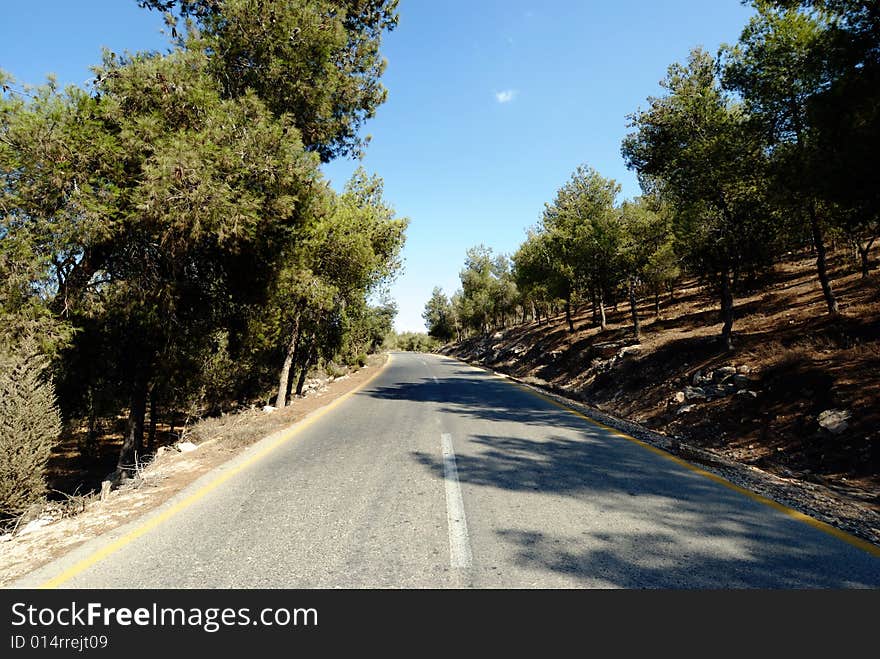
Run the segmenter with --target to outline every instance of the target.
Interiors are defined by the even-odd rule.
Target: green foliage
[[[558,300],[570,294],[572,286],[568,270],[561,261],[554,256],[554,250],[560,246],[554,243],[550,235],[542,230],[532,230],[512,258],[514,279],[518,288],[523,293],[523,304],[530,304],[536,309],[544,309],[546,314],[546,308]]]
[[[400,333],[392,333],[388,335],[384,347],[387,350],[397,350],[413,352],[432,352],[441,346],[440,342],[436,339],[423,332],[404,332]]]
[[[756,123],[765,130],[769,144],[774,204],[784,217],[788,241],[808,231],[817,255],[817,272],[830,314],[839,312],[825,261],[824,233],[844,233],[862,254],[862,276],[868,276],[868,249],[880,232],[880,179],[874,161],[880,142],[880,24],[875,4],[856,0],[812,0],[800,2],[754,2],[757,12],[743,31],[738,44],[724,51],[724,79],[726,86],[740,94]]]
[[[328,376],[333,378],[337,378],[341,377],[346,374],[346,370],[336,365],[333,361],[329,361],[324,364],[323,369]]]
[[[45,491],[44,469],[61,429],[60,415],[56,406],[53,386],[47,375],[48,359],[40,353],[36,340],[31,338],[13,345],[0,345],[0,516],[16,515],[41,498]]]
[[[455,313],[451,302],[440,287],[435,287],[430,298],[426,304],[422,316],[428,329],[428,334],[442,342],[449,342],[455,335]]]
[[[53,84],[21,90],[4,74],[0,106],[0,318],[15,336],[41,336],[40,353],[53,357],[61,405],[66,417],[95,419],[127,413],[129,419],[120,465],[131,464],[131,451],[140,449],[146,397],[166,408],[205,414],[266,395],[288,354],[296,372],[304,373],[320,359],[359,364],[382,343],[397,310],[392,303],[368,304],[399,269],[406,225],[383,199],[382,180],[358,170],[344,193],[337,196],[320,176],[319,162],[363,147],[357,131],[386,96],[378,81],[384,65],[378,51],[383,31],[395,26],[395,1],[359,0],[339,4],[312,0],[280,4],[235,0],[217,2],[141,2],[190,20],[167,54],[105,54],[91,94],[74,87],[60,93]]]
[[[719,291],[723,321],[722,338],[729,347],[733,321],[732,282],[742,273],[765,266],[770,262],[774,237],[766,209],[766,148],[743,108],[726,96],[717,77],[715,60],[703,50],[695,49],[685,64],[672,64],[664,83],[666,96],[649,99],[649,109],[631,115],[631,126],[637,129],[624,140],[623,152],[629,166],[637,170],[646,188],[674,207],[673,230],[680,253],[694,271],[707,279]]]
[[[266,310],[266,319],[276,337],[274,344],[288,346],[282,358],[276,400],[278,405],[284,405],[291,372],[305,372],[320,359],[348,362],[360,355],[376,350],[391,326],[397,307],[387,300],[372,308],[366,301],[372,296],[381,294],[384,287],[401,268],[400,253],[404,243],[408,219],[399,217],[383,198],[383,181],[377,176],[370,176],[359,167],[341,195],[327,194],[321,211],[301,233],[299,241],[290,248],[276,278]]]
[[[281,2],[265,2],[253,0],[141,0],[140,5],[167,12],[175,12],[195,22],[187,38],[181,35],[180,42],[210,54],[212,75],[222,86],[224,96],[235,98],[253,92],[277,115],[289,114],[300,131],[307,148],[318,153],[325,162],[339,155],[358,155],[367,142],[358,136],[359,128],[385,100],[387,93],[379,81],[386,65],[379,51],[383,32],[393,30],[397,23],[396,0],[301,0]],[[168,13],[169,20],[176,34],[177,21]]]
[[[508,318],[514,313],[518,298],[518,291],[513,276],[510,259],[503,255],[495,255],[492,250],[482,245],[468,249],[464,266],[460,273],[462,287],[460,295],[453,299],[451,316],[464,328],[476,332],[487,332],[493,327],[506,324]]]
[[[637,286],[645,286],[652,292],[660,290],[678,278],[680,272],[672,228],[672,219],[670,209],[649,197],[640,197],[632,201],[624,202],[620,208],[622,236],[619,248],[619,258],[623,274]]]
[[[548,234],[555,259],[563,265],[568,278],[569,291],[565,298],[569,303],[574,291],[587,289],[592,291],[601,301],[609,297],[619,265],[617,255],[621,234],[619,218],[615,211],[614,206],[620,187],[615,181],[604,178],[593,169],[581,165],[569,180],[557,193],[556,199],[544,211],[543,228]]]

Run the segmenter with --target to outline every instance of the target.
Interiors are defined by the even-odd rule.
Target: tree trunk
[[[296,395],[301,397],[303,389],[305,380],[307,376],[308,370],[308,362],[302,366],[297,383],[296,388]]]
[[[827,272],[827,268],[826,251],[821,227],[816,212],[814,203],[812,201],[809,206],[809,212],[812,236],[814,246],[816,253],[816,263],[818,275],[827,306],[829,314],[836,315],[839,313],[838,304],[832,289],[830,281]]]
[[[660,314],[660,295],[659,288],[655,288],[654,297],[654,314],[655,318],[659,318]]]
[[[861,272],[861,276],[863,279],[869,277],[870,273],[870,267],[869,256],[870,250],[876,238],[877,237],[872,237],[863,248],[860,243],[857,243],[857,248],[860,256]]]
[[[600,320],[600,330],[603,331],[607,328],[607,323],[605,307],[604,295],[600,292],[598,299],[599,314]]]
[[[569,328],[569,332],[574,333],[575,329],[571,312],[571,303],[570,298],[566,298],[565,305],[565,314],[567,323]]]
[[[305,380],[308,372],[316,355],[313,341],[312,340],[305,351],[306,357],[301,369],[296,389],[296,395],[301,396]]]
[[[299,316],[297,315],[295,324],[291,334],[279,378],[278,392],[277,392],[275,408],[284,408],[287,404],[287,395],[289,387],[289,381],[290,373],[299,339]]]
[[[640,339],[640,328],[635,291],[635,283],[631,278],[629,281],[629,300],[633,324],[633,333],[636,340]]]
[[[721,337],[725,350],[730,351],[733,349],[732,338],[732,330],[734,319],[734,306],[729,269],[725,269],[722,273],[721,280],[721,314],[723,323]]]
[[[148,378],[144,368],[139,368],[135,375],[135,381],[132,388],[129,412],[125,434],[117,465],[117,475],[134,473],[136,455],[143,451],[144,424],[147,402]]]
[[[150,420],[148,432],[147,446],[149,450],[153,450],[155,446],[157,426],[157,406],[155,393],[151,390],[149,395],[150,405]]]

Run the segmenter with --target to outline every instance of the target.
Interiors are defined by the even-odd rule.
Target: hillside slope
[[[444,352],[554,390],[606,412],[738,462],[760,468],[778,476],[821,484],[880,513],[880,296],[880,276],[861,279],[839,251],[833,276],[843,315],[837,319],[827,316],[811,258],[795,258],[778,266],[753,294],[737,297],[733,353],[723,352],[715,339],[721,330],[716,301],[693,281],[683,282],[672,300],[662,299],[659,317],[654,318],[654,300],[641,301],[642,334],[640,342],[633,341],[627,305],[610,313],[608,328],[600,333],[587,307],[575,316],[576,332],[568,333],[563,314],[544,324],[529,323],[445,347]]]

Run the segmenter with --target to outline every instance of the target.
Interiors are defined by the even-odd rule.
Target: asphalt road
[[[131,538],[132,529],[92,542],[77,553],[36,572],[19,585],[36,585],[65,571],[64,587],[226,587],[231,588],[432,587],[821,588],[880,587],[880,558],[596,426],[496,376],[440,356],[397,353],[379,377],[274,450],[138,537]],[[103,558],[84,569],[76,563],[98,551]]]

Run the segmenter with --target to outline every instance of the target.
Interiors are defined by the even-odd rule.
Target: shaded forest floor
[[[659,317],[654,318],[654,300],[641,300],[642,340],[633,341],[628,304],[623,303],[609,314],[607,330],[600,332],[588,307],[575,315],[575,333],[570,333],[562,314],[543,324],[528,323],[446,347],[444,352],[545,387],[623,419],[742,464],[758,468],[780,477],[820,484],[880,514],[880,273],[863,280],[842,249],[832,259],[833,284],[841,309],[840,318],[829,317],[815,271],[814,259],[793,257],[736,299],[733,352],[723,351],[717,340],[721,328],[718,302],[695,281],[686,281],[675,292],[674,299],[662,298]],[[820,426],[819,415],[829,410],[846,419],[847,428],[833,432]]]
[[[157,423],[153,445],[145,447],[142,455],[137,456],[138,466],[148,465],[157,453],[180,442],[200,443],[212,439],[222,438],[227,445],[264,435],[292,422],[292,414],[324,404],[322,398],[334,381],[345,380],[358,370],[340,366],[336,371],[344,374],[335,378],[321,371],[313,373],[306,381],[303,397],[293,397],[289,407],[266,415],[260,407],[254,405],[225,413],[215,417],[191,418],[180,412],[165,412]],[[115,471],[121,447],[127,414],[121,414],[115,419],[104,419],[101,424],[103,431],[98,439],[85,449],[87,430],[84,424],[78,427],[66,426],[47,464],[46,475],[49,500],[64,501],[73,496],[83,496],[100,490],[102,481]],[[176,422],[173,426],[163,419],[173,417]]]

